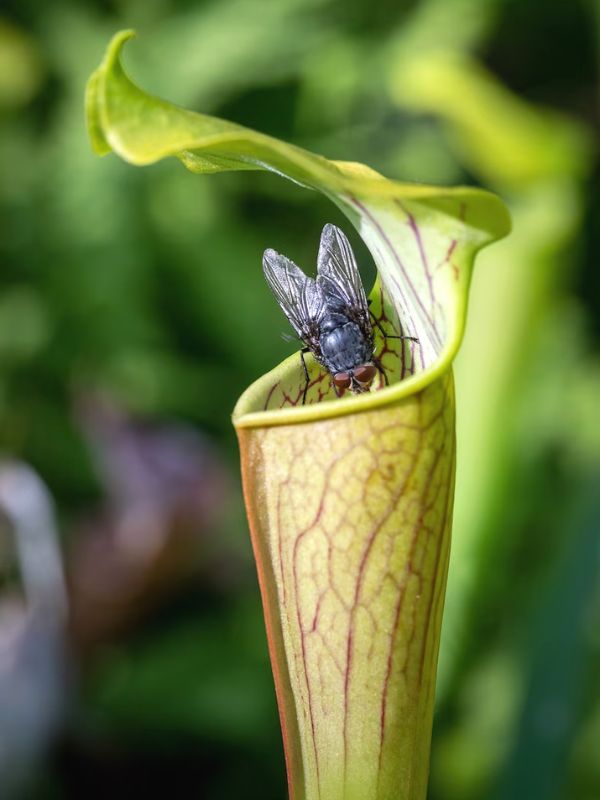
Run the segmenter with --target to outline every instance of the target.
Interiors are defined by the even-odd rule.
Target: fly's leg
[[[381,325],[379,320],[370,312],[373,319],[374,323],[379,329],[385,339],[408,340],[408,341],[419,342],[416,337],[401,335],[393,335],[387,334]],[[387,387],[389,384],[389,380],[380,360],[373,356],[372,359],[373,362],[384,378],[385,384]]]
[[[300,351],[300,356],[303,369],[306,381],[302,399],[302,405],[304,405],[306,401],[307,392],[309,387],[310,380],[308,370],[304,358],[304,354],[310,352],[310,347],[303,347]]]
[[[379,320],[373,313],[373,312],[369,310],[373,322],[377,327],[383,336],[385,338],[389,338],[403,340],[408,340],[417,342],[419,340],[415,337],[402,335],[393,335],[386,333]]]
[[[378,318],[373,312],[370,307],[372,300],[368,299],[369,313],[373,323],[378,329],[384,339],[394,339],[404,341],[418,342],[419,341],[417,337],[402,335],[388,334],[383,327],[380,320]],[[389,379],[380,359],[373,355],[372,357],[372,361],[383,377],[385,386],[389,386]]]

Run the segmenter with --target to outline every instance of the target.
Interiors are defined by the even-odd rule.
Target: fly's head
[[[368,391],[377,372],[377,369],[374,364],[368,363],[356,367],[350,370],[336,373],[332,376],[332,381],[337,391],[341,396],[348,389],[354,394],[360,394]]]

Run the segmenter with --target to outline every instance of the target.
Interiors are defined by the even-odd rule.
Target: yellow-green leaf
[[[418,339],[399,346],[379,332],[376,346],[391,386],[379,380],[366,395],[337,398],[323,369],[309,359],[310,387],[303,405],[304,378],[297,353],[254,383],[239,400],[233,415],[240,443],[245,497],[260,580],[285,744],[291,797],[309,800],[418,800],[425,797],[438,642],[448,556],[454,468],[454,402],[451,364],[462,337],[473,258],[480,248],[508,232],[507,210],[497,197],[479,189],[420,186],[391,181],[359,163],[335,162],[238,125],[182,109],[147,94],[129,80],[120,62],[120,51],[132,32],[117,34],[87,88],[88,127],[93,146],[99,155],[113,151],[132,164],[144,165],[172,155],[196,173],[241,169],[269,170],[329,197],[347,216],[367,244],[380,274],[372,294],[374,312],[386,333],[400,332]]]

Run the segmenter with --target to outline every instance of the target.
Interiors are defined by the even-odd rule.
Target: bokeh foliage
[[[228,415],[242,389],[291,351],[279,334],[286,326],[261,277],[260,254],[269,245],[308,267],[313,263],[323,222],[344,223],[339,212],[322,198],[266,175],[240,173],[199,179],[169,161],[143,171],[91,155],[83,125],[82,102],[84,84],[115,29],[135,26],[143,35],[126,56],[130,71],[141,85],[176,102],[271,133],[329,157],[360,161],[401,180],[483,185],[500,192],[510,205],[516,226],[512,238],[482,258],[475,277],[467,341],[457,371],[460,439],[457,505],[431,786],[431,798],[590,800],[600,794],[599,594],[598,565],[600,422],[598,233],[600,229],[597,78],[600,13],[592,2],[544,3],[539,0],[413,0],[402,3],[322,0],[137,2],[8,0],[0,15],[0,408],[3,451],[35,466],[57,499],[66,557],[77,571],[88,527],[110,524],[97,513],[110,495],[81,411],[91,397],[107,397],[137,423],[201,430],[214,470],[224,473],[224,508],[195,541],[192,575],[178,577],[150,608],[77,655],[78,682],[58,743],[30,790],[33,797],[127,796],[150,787],[175,794],[193,786],[201,797],[283,796],[283,763],[259,606],[237,484],[237,453]],[[355,236],[352,240],[369,280],[369,254]]]

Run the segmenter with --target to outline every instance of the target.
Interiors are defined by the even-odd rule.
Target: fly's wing
[[[351,246],[345,234],[337,227],[328,223],[323,229],[320,242],[317,266],[318,273],[317,282],[324,294],[328,305],[333,309],[341,312],[358,323],[365,333],[370,334],[372,329],[366,295]]]
[[[263,268],[266,280],[282,310],[297,334],[318,358],[320,351],[318,340],[320,323],[326,310],[326,306],[322,290],[313,279],[307,277],[297,265],[284,256],[271,249],[267,249],[263,256]]]

